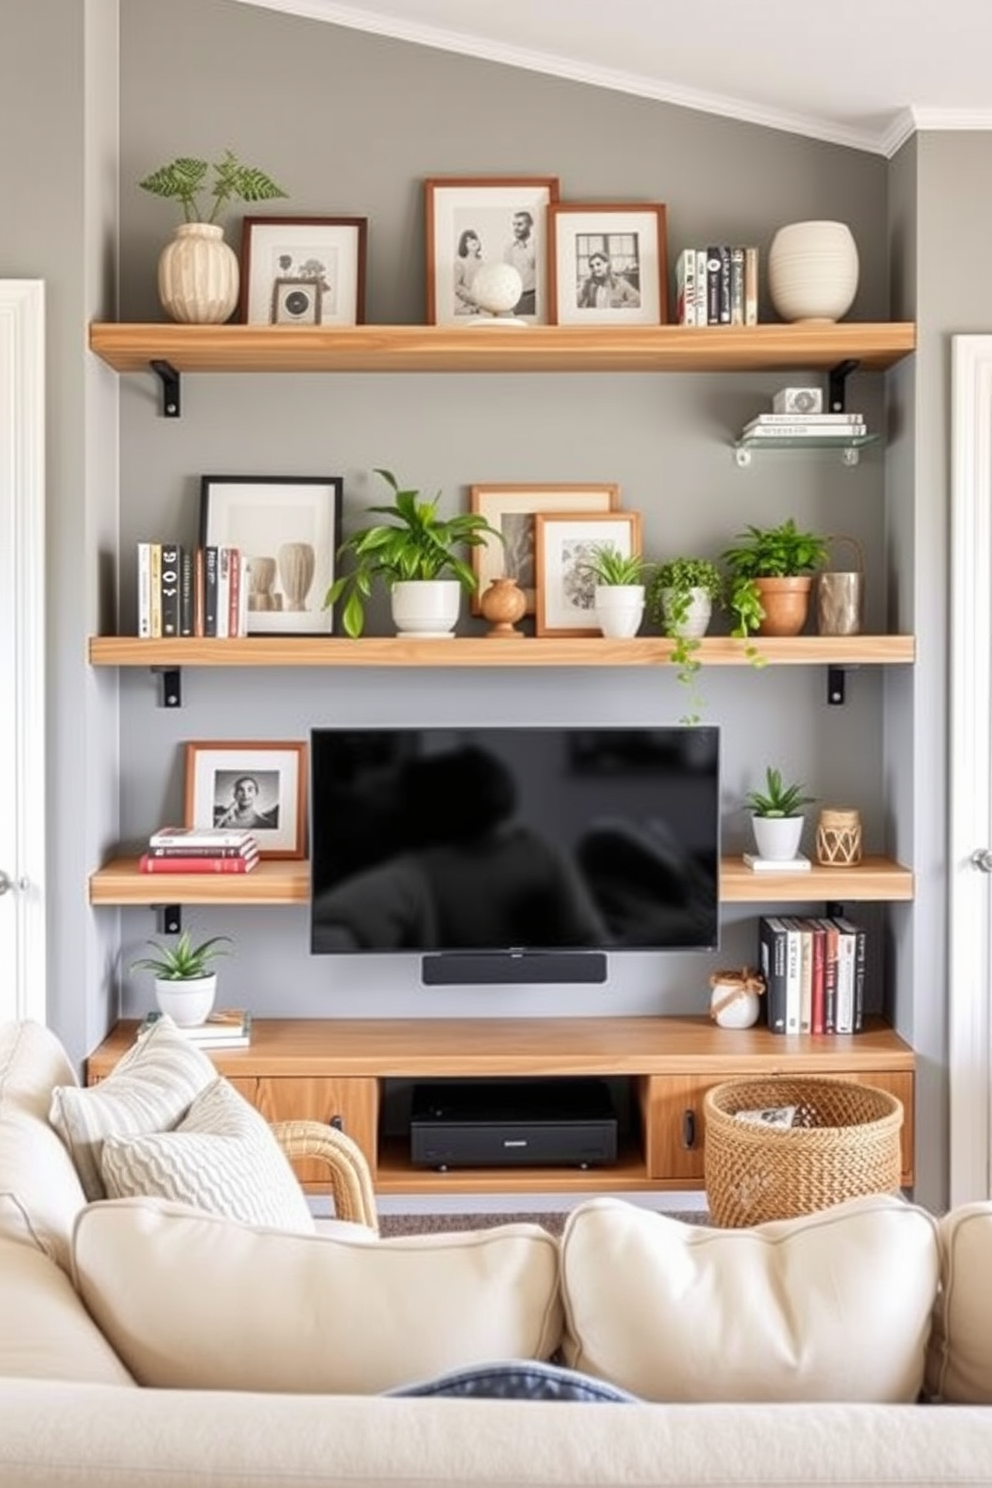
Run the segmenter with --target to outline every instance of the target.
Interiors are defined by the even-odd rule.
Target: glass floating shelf
[[[843,463],[850,466],[858,465],[861,449],[878,442],[880,436],[876,434],[851,435],[834,435],[820,433],[808,436],[784,436],[780,438],[762,435],[755,437],[743,436],[735,442],[734,448],[736,463],[740,466],[750,465],[753,452],[760,450],[798,450],[825,449],[838,450]]]

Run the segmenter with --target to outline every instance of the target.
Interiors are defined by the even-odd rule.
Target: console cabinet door
[[[340,1127],[361,1146],[374,1177],[377,1164],[378,1082],[373,1078],[285,1077],[230,1077],[232,1082],[270,1123],[292,1120],[311,1120]],[[313,1191],[327,1191],[326,1170],[318,1160],[302,1159],[293,1164],[300,1181]]]

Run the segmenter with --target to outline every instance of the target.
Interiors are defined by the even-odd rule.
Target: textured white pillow
[[[365,1226],[353,1225],[354,1238],[293,1234],[250,1226],[155,1199],[130,1199],[91,1205],[78,1216],[74,1232],[73,1278],[91,1316],[141,1384],[155,1387],[297,1393],[376,1393],[455,1369],[499,1359],[549,1359],[561,1340],[557,1241],[538,1224],[509,1224],[485,1230],[379,1241]]]
[[[109,1198],[152,1196],[170,1199],[246,1222],[312,1234],[314,1223],[307,1201],[288,1161],[263,1116],[225,1079],[218,1077],[197,1096],[181,1123],[172,1131],[132,1137],[109,1136],[103,1141],[101,1165],[104,1185]]]
[[[87,1199],[92,1201],[106,1196],[99,1166],[102,1144],[107,1135],[134,1135],[171,1129],[185,1115],[196,1096],[218,1076],[209,1058],[177,1029],[171,1018],[163,1017],[125,1053],[105,1080],[90,1088],[60,1086],[53,1089],[49,1119],[69,1151]]]
[[[933,1314],[933,1328],[927,1358],[926,1387],[929,1395],[947,1402],[992,1405],[992,1203],[985,1201],[960,1206],[943,1217],[938,1224],[941,1255],[941,1289]]]
[[[683,1223],[618,1200],[596,1199],[571,1213],[562,1238],[562,1286],[565,1309],[565,1363],[654,1401],[803,1401],[914,1402],[919,1395],[938,1273],[937,1226],[932,1216],[892,1195],[862,1197],[811,1215],[740,1229],[723,1230]]]

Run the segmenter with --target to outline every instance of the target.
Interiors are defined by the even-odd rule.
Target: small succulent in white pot
[[[767,766],[764,790],[753,789],[746,794],[745,801],[751,813],[755,842],[759,855],[767,859],[786,860],[794,859],[798,853],[805,821],[803,807],[813,802],[816,798],[805,793],[805,786],[800,783],[785,783],[779,769]]]
[[[654,566],[638,554],[623,555],[612,543],[594,545],[583,568],[595,578],[594,609],[602,634],[609,638],[626,638],[635,635],[641,624],[645,608],[646,580]]]
[[[132,963],[131,970],[149,970],[155,973],[155,996],[161,1012],[169,1014],[179,1027],[196,1026],[204,1022],[211,1012],[216,995],[217,973],[211,969],[213,959],[231,953],[221,947],[232,943],[230,936],[213,936],[195,946],[189,931],[182,931],[174,946],[167,946],[155,941],[147,942],[158,954],[153,957],[143,957]]]

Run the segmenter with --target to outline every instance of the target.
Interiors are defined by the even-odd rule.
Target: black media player
[[[411,1124],[411,1161],[416,1165],[436,1168],[531,1165],[589,1167],[616,1162],[618,1120],[609,1086],[602,1079],[562,1077],[545,1079],[465,1080],[413,1086]]]

